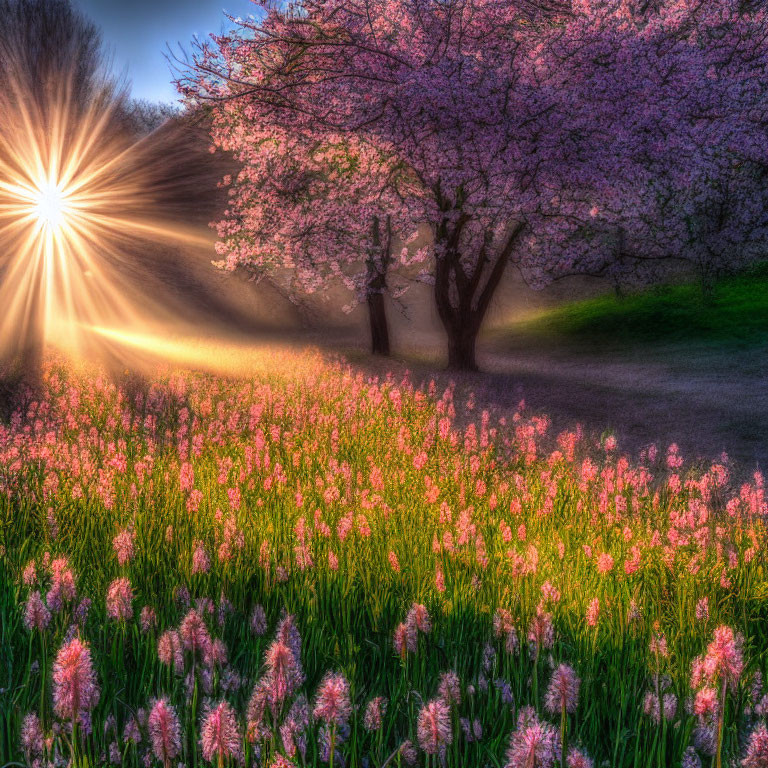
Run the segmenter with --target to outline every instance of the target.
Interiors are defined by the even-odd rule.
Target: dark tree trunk
[[[473,328],[469,328],[465,327],[456,331],[455,333],[449,333],[448,340],[448,365],[449,369],[472,371],[478,370],[476,358],[476,344],[478,331]]]
[[[513,224],[502,246],[493,248],[493,236],[489,232],[476,258],[468,265],[462,262],[460,250],[462,230],[470,220],[462,213],[457,218],[447,216],[436,229],[435,240],[438,250],[435,267],[435,297],[438,313],[448,338],[448,366],[452,369],[477,371],[476,344],[481,326],[516,242],[523,229],[522,223]],[[452,211],[441,198],[438,188],[437,195],[441,206],[447,213]]]
[[[387,287],[387,272],[390,261],[391,229],[391,220],[387,216],[383,236],[378,216],[374,217],[371,224],[371,238],[372,246],[367,262],[366,299],[368,307],[370,333],[371,337],[371,351],[373,355],[390,356],[391,352],[385,300],[385,294]]]
[[[373,355],[390,356],[391,352],[384,294],[381,292],[370,293],[369,291],[367,298],[370,331],[371,337],[371,351]]]

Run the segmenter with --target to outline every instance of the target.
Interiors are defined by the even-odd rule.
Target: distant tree
[[[228,270],[243,267],[264,276],[289,271],[295,295],[323,290],[333,283],[347,287],[354,300],[367,306],[373,354],[390,355],[390,341],[384,296],[392,286],[392,270],[402,262],[395,250],[396,237],[410,226],[404,201],[410,179],[398,161],[349,136],[341,137],[318,131],[307,131],[297,122],[283,128],[269,122],[233,120],[233,114],[243,103],[228,99],[223,113],[215,111],[212,135],[217,146],[233,151],[243,170],[223,180],[230,192],[225,218],[216,225],[220,238],[217,249],[223,258],[217,265]]]
[[[38,105],[49,104],[65,96],[71,105],[83,108],[92,104],[95,99],[110,99],[123,94],[124,84],[112,76],[99,29],[73,6],[70,0],[0,0],[0,99],[7,103],[9,99],[34,99]]]
[[[554,54],[585,72],[594,69],[579,100],[588,105],[594,118],[610,129],[612,148],[607,154],[605,194],[594,197],[588,216],[569,220],[552,216],[547,236],[535,238],[523,267],[534,282],[572,274],[603,275],[617,285],[645,284],[668,278],[670,261],[697,273],[707,298],[717,277],[765,258],[768,233],[768,196],[767,171],[768,83],[764,75],[768,62],[768,17],[764,4],[722,0],[705,4],[692,0],[667,0],[661,3],[593,1],[581,3],[569,26],[582,45],[576,50],[564,46]]]
[[[124,111],[128,130],[139,136],[149,135],[167,122],[179,116],[181,110],[175,105],[164,102],[155,102],[145,99],[131,99],[125,104]]]
[[[391,350],[386,308],[386,293],[400,294],[408,284],[402,280],[395,282],[395,269],[409,259],[403,241],[416,231],[409,203],[417,180],[397,155],[349,133],[339,133],[293,110],[277,114],[240,95],[238,83],[206,81],[204,89],[182,88],[194,104],[202,100],[210,105],[211,133],[215,147],[231,152],[240,165],[240,171],[226,176],[222,184],[229,192],[226,214],[216,225],[219,236],[217,250],[222,257],[216,266],[229,270],[244,268],[259,277],[286,283],[276,276],[289,275],[288,294],[300,301],[299,296],[342,285],[353,297],[346,310],[360,302],[367,307],[372,353],[389,356]],[[240,68],[240,79],[250,71],[245,63]],[[409,256],[415,263],[423,253],[416,251]]]

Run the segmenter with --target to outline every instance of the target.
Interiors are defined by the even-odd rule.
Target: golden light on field
[[[94,335],[110,343],[112,349],[120,350],[119,358],[129,363],[133,369],[156,372],[159,368],[168,366],[202,371],[227,376],[246,376],[259,369],[263,374],[271,372],[285,374],[286,345],[277,343],[258,342],[248,339],[220,335],[210,336],[191,334],[186,327],[166,328],[164,333],[152,332],[137,332],[120,328],[94,327],[89,329]],[[298,377],[318,370],[318,362],[313,355],[291,358],[291,374]],[[302,363],[307,369],[302,371]]]

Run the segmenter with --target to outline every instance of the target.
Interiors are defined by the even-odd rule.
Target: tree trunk
[[[448,337],[448,368],[458,370],[474,371],[478,370],[476,358],[476,343],[478,334],[478,330],[471,326],[467,326],[456,329],[453,333],[449,332]]]
[[[385,298],[383,292],[369,292],[367,298],[369,321],[371,340],[371,351],[373,355],[390,356],[391,352],[385,303]]]
[[[476,357],[476,344],[481,326],[514,247],[524,228],[522,223],[513,224],[501,245],[493,247],[494,237],[492,231],[487,233],[481,248],[472,262],[465,264],[461,257],[460,246],[463,227],[471,220],[462,213],[453,222],[448,216],[438,226],[434,237],[440,251],[435,263],[435,298],[438,314],[448,337],[448,367],[452,369],[474,371],[478,369]],[[450,211],[449,207],[441,197],[438,187],[437,198],[443,210]]]
[[[371,342],[371,351],[373,355],[390,356],[391,352],[385,302],[385,294],[387,286],[387,272],[390,261],[390,250],[392,234],[391,221],[390,216],[386,217],[383,239],[378,215],[374,216],[371,222],[371,239],[372,247],[368,255],[367,264],[366,299],[368,307]]]

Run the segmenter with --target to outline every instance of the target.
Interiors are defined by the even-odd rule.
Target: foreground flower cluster
[[[687,469],[676,447],[646,450],[637,462],[620,455],[614,439],[592,440],[578,431],[554,435],[546,418],[478,413],[473,402],[432,384],[420,392],[406,380],[377,381],[312,353],[273,351],[257,356],[252,380],[178,372],[120,379],[50,363],[40,387],[0,431],[0,740],[0,760],[35,765],[235,765],[294,766],[503,765],[512,768],[697,765],[768,766],[768,697],[762,683],[766,655],[765,499],[762,476],[738,485],[727,462]]]

